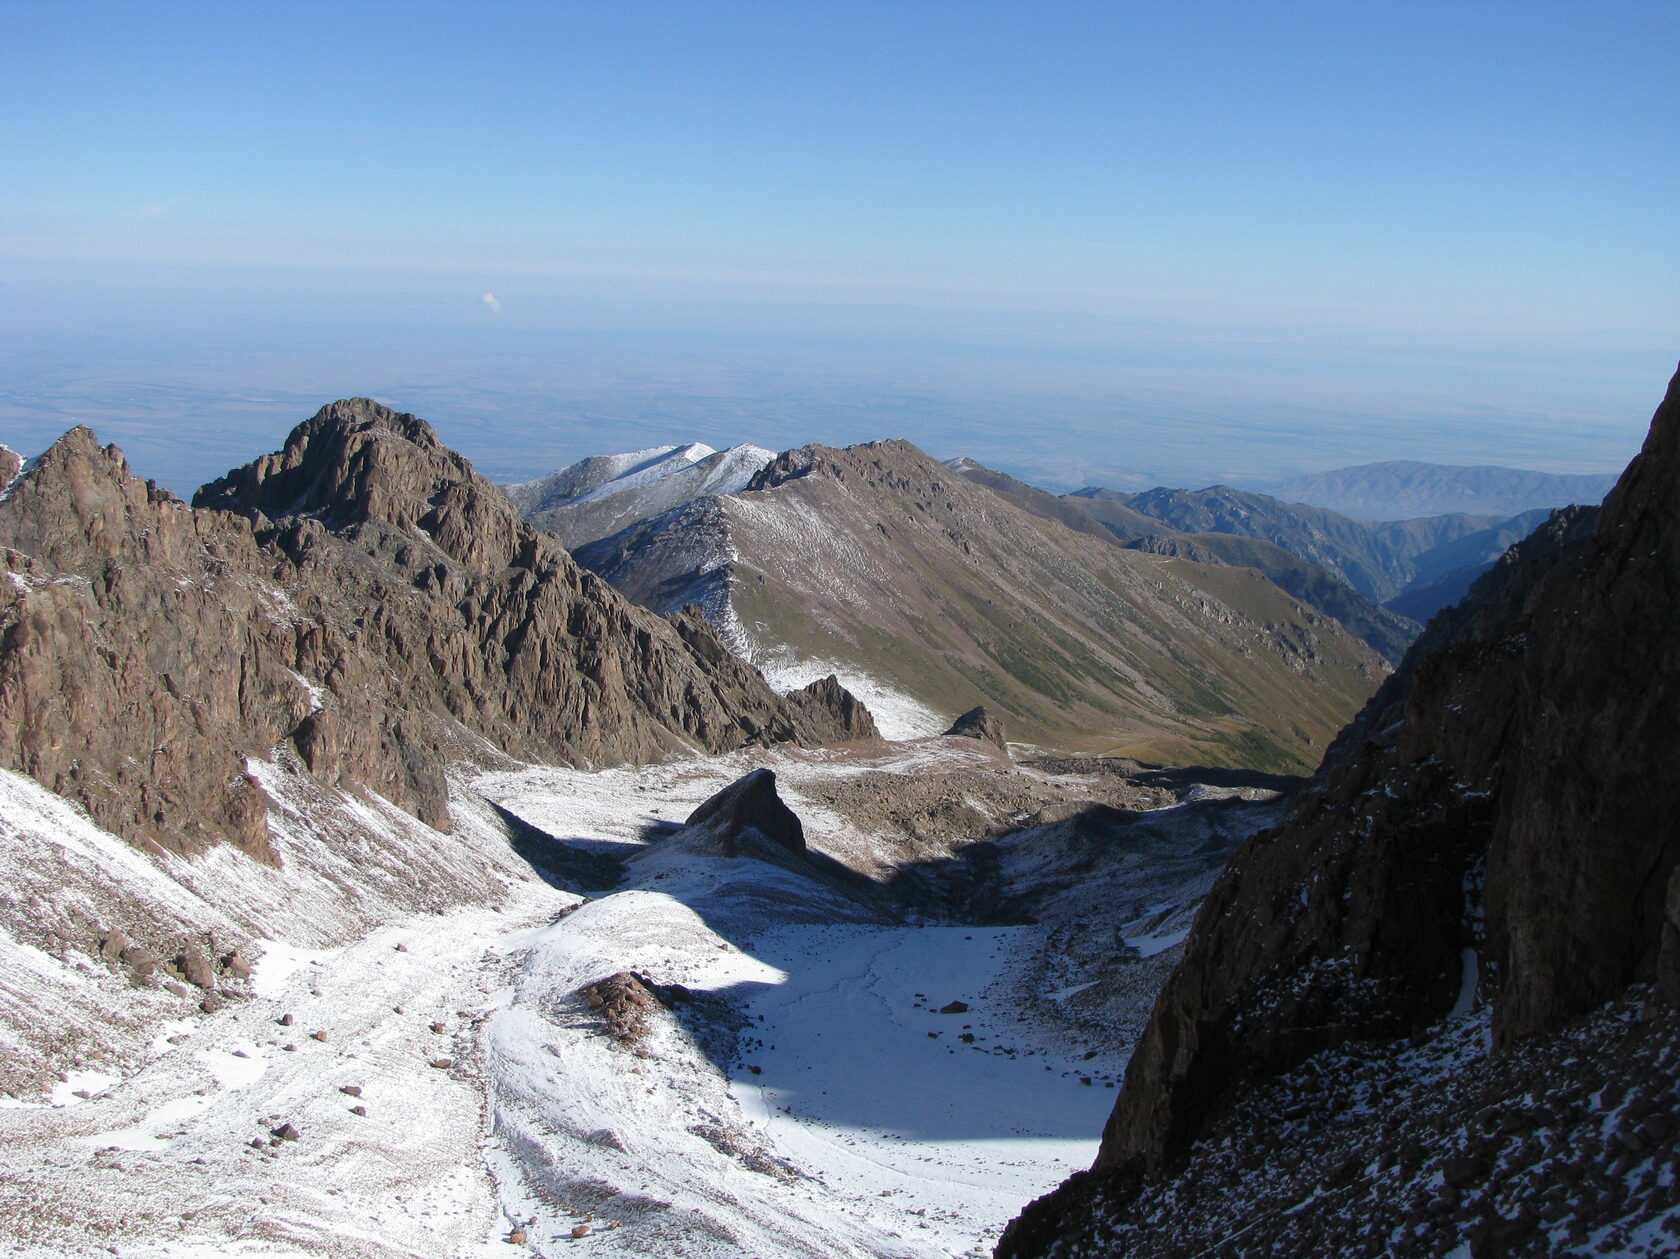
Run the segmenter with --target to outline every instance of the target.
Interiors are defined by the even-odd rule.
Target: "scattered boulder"
[[[362,1096],[363,1090],[361,1086],[357,1085],[346,1085],[341,1087],[340,1092],[353,1097],[358,1097]]]
[[[125,933],[119,928],[114,928],[102,938],[100,945],[100,955],[108,961],[117,961],[123,952],[130,947],[130,942]]]
[[[448,1058],[436,1058],[430,1060],[429,1065],[436,1069],[449,1069],[453,1067],[454,1063],[452,1059]]]
[[[1008,750],[1003,723],[983,706],[977,706],[960,715],[945,733],[946,737],[967,737],[991,743],[1000,748]]]
[[[215,971],[209,959],[197,947],[189,947],[175,958],[174,967],[186,982],[202,989],[213,988],[215,980]]]
[[[285,1141],[299,1141],[301,1134],[292,1123],[288,1122],[274,1130],[273,1136]]]
[[[966,1013],[970,1009],[966,1002],[955,1000],[942,1007],[938,1013],[949,1015]]]
[[[120,957],[121,962],[128,967],[136,980],[143,980],[152,975],[158,967],[158,959],[147,950],[137,945],[131,945],[122,950]]]

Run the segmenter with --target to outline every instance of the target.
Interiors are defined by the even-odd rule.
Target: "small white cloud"
[[[487,292],[481,296],[481,301],[493,314],[500,314],[502,307],[501,302],[497,299],[493,293]]]

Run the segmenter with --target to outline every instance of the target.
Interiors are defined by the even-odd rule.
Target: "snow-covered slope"
[[[94,826],[82,812],[28,779],[0,771],[0,1045],[0,1253],[46,1257],[106,1253],[184,1256],[219,1254],[450,1255],[479,1253],[502,1225],[481,1153],[482,1080],[475,1064],[475,1023],[502,984],[495,949],[510,925],[549,913],[561,895],[543,884],[513,845],[507,823],[475,793],[455,791],[453,834],[438,833],[392,805],[323,789],[294,765],[254,761],[249,766],[276,804],[269,821],[278,870],[225,845],[193,859],[138,848]],[[174,973],[166,965],[194,954],[197,961]],[[273,1136],[290,1123],[297,1141]]]
[[[975,740],[935,739],[877,754],[763,751],[601,772],[529,767],[452,783],[453,834],[442,835],[395,808],[323,790],[286,763],[251,762],[271,797],[278,870],[223,847],[194,860],[135,851],[29,780],[0,775],[7,896],[0,927],[0,1017],[10,1064],[47,1060],[49,1072],[12,1071],[0,1109],[0,1254],[234,1255],[457,1256],[504,1253],[516,1229],[528,1253],[556,1256],[585,1228],[589,1246],[608,1254],[675,1256],[947,1256],[983,1242],[1017,1209],[1090,1157],[1125,1051],[1086,1025],[1094,1002],[1121,1002],[1140,1022],[1160,963],[1138,950],[1136,992],[1112,981],[1125,966],[1065,947],[1081,896],[1182,915],[1204,890],[1229,843],[1233,806],[1252,828],[1275,810],[1268,803],[1192,803],[1134,822],[1078,820],[1089,798],[1142,802],[1183,797],[1184,789],[1015,767]],[[721,786],[760,764],[775,769],[814,850],[806,866],[709,855],[671,826]],[[114,927],[136,940],[173,933],[241,961],[202,988],[97,952]],[[965,840],[1055,816],[1004,838],[990,890],[1033,906],[1034,925],[958,925],[939,908],[974,902]],[[693,999],[647,1010],[646,1031],[631,1041],[607,1035],[586,990],[625,970]],[[557,868],[600,870],[626,869],[622,886],[589,902]],[[1166,826],[1183,861],[1138,860],[1152,844],[1135,825]]]
[[[915,894],[902,894],[896,920],[882,920],[877,899],[856,899],[788,865],[706,855],[653,829],[756,761],[773,764],[813,843],[859,861],[855,819],[837,818],[816,801],[844,781],[869,778],[869,794],[893,794],[881,777],[909,779],[935,771],[996,773],[996,759],[940,739],[877,760],[836,762],[780,754],[594,776],[546,769],[488,776],[479,785],[507,807],[575,838],[631,854],[626,885],[520,941],[528,951],[511,999],[488,1023],[491,1100],[506,1213],[535,1220],[527,1236],[564,1239],[580,1219],[592,1226],[591,1245],[613,1255],[945,1256],[981,1248],[1012,1209],[1091,1156],[1093,1125],[1111,1102],[1124,1055],[1092,1050],[1112,1024],[1119,969],[1147,976],[1122,1002],[1139,1024],[1175,949],[1172,931],[1144,938],[1130,963],[1080,956],[1064,948],[1074,923],[1058,907],[1075,879],[1102,903],[1148,905],[1154,921],[1184,921],[1234,838],[1275,816],[1275,805],[1216,800],[1178,806],[1158,822],[1179,860],[1137,860],[1151,842],[1122,825],[1103,832],[1066,820],[1015,833],[993,890],[1028,896],[1049,887],[1031,926],[924,924]],[[652,1012],[644,1035],[618,1040],[589,1001],[590,986],[627,970],[661,991],[680,984],[686,1000]],[[1087,1023],[1077,1001],[1106,1001],[1104,1024]],[[1044,774],[1016,770],[1043,791],[1060,787]]]
[[[719,452],[697,442],[683,446],[658,448],[625,454],[593,457],[534,482],[502,487],[528,521],[559,536],[570,549],[609,535],[630,525],[708,496],[739,493],[774,457],[773,452],[746,443]]]
[[[698,444],[661,446],[630,452],[590,457],[532,481],[503,485],[502,489],[524,514],[563,505],[622,478],[630,480],[644,474],[657,478],[693,463],[711,452],[711,448]]]

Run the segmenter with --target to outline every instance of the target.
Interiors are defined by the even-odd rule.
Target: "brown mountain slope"
[[[970,481],[981,484],[1030,513],[1060,521],[1076,531],[1158,555],[1177,555],[1208,564],[1229,564],[1254,568],[1298,600],[1330,617],[1391,662],[1398,663],[1422,626],[1380,605],[1316,563],[1265,540],[1228,533],[1182,533],[1154,517],[1130,509],[1119,496],[1103,491],[1057,496],[963,458],[947,465]]]
[[[508,502],[416,418],[361,400],[332,404],[293,432],[282,449],[201,490],[196,508],[133,478],[119,452],[77,428],[56,443],[0,500],[0,558],[10,579],[0,589],[0,762],[83,804],[102,827],[186,853],[225,839],[267,857],[267,800],[244,763],[287,747],[323,782],[370,788],[437,827],[448,827],[443,768],[450,760],[501,755],[598,763],[652,758],[679,747],[731,748],[749,740],[824,740],[872,732],[866,715],[840,705],[831,691],[784,701],[693,618],[675,626],[629,604],[548,538],[524,525]]]
[[[1331,1087],[1296,1113],[1315,1120],[1292,1153],[1306,1166],[1297,1194],[1322,1173],[1359,1205],[1351,1216],[1329,1197],[1287,1228],[1270,1222],[1248,1245],[1339,1236],[1351,1253],[1443,1253],[1468,1240],[1475,1254],[1552,1254],[1592,1228],[1629,1229],[1680,1208],[1672,1182],[1642,1176],[1674,1156],[1673,1125],[1637,1126],[1651,1107],[1671,1112],[1677,1087],[1672,1015],[1624,1033],[1622,1012],[1599,1013],[1635,985],[1652,984],[1671,1006],[1680,993],[1680,782],[1671,769],[1680,751],[1680,656],[1673,633],[1680,601],[1680,375],[1655,415],[1648,441],[1601,511],[1562,512],[1479,582],[1464,606],[1440,617],[1340,744],[1323,782],[1286,825],[1247,842],[1210,896],[1132,1060],[1094,1170],[1032,1206],[999,1246],[1004,1256],[1070,1252],[1153,1255],[1206,1248],[1230,1219],[1210,1204],[1209,1224],[1174,1202],[1220,1180],[1218,1149],[1240,1160],[1257,1149],[1251,1119],[1277,1104],[1283,1080],[1312,1078]],[[1376,1131],[1339,1118],[1356,1073],[1387,1099],[1378,1113],[1400,1119],[1408,1102],[1472,1081],[1396,1173],[1358,1156]],[[1421,1065],[1374,1042],[1405,1036],[1457,1068],[1418,1080]],[[1460,1032],[1475,1002],[1491,1007],[1492,1060]],[[1451,1192],[1423,1205],[1433,1159]],[[1521,1151],[1524,1133],[1551,1127],[1551,1144]],[[1543,1153],[1555,1157],[1532,1177],[1532,1198],[1520,1187]],[[1599,1083],[1565,1096],[1558,1087],[1575,1078]],[[1486,1140],[1465,1134],[1490,1114]]]
[[[1384,667],[1368,649],[1252,571],[1129,552],[1022,510],[899,440],[841,450],[814,446],[781,454],[741,495],[701,500],[578,551],[579,559],[655,609],[696,601],[744,654],[763,663],[815,661],[875,678],[949,719],[981,702],[1003,718],[1012,738],[1079,751],[1116,752],[1158,760],[1297,769],[1315,764],[1328,738],[1373,688]]]

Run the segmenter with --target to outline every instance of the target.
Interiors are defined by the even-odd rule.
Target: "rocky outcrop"
[[[1323,779],[1285,826],[1247,842],[1202,907],[1185,953],[1135,1051],[1092,1176],[1032,1206],[999,1246],[1000,1255],[1028,1255],[1080,1240],[1100,1197],[1112,1219],[1150,1185],[1168,1182],[1193,1144],[1259,1088],[1316,1054],[1354,1043],[1409,1034],[1425,1037],[1451,1011],[1490,1002],[1496,1050],[1555,1033],[1640,982],[1663,982],[1673,1000],[1679,938],[1670,887],[1680,860],[1680,781],[1669,771],[1680,747],[1673,706],[1680,674],[1672,633],[1680,601],[1680,376],[1656,414],[1648,441],[1602,510],[1562,512],[1479,582],[1465,604],[1438,619],[1327,759]]]
[[[267,799],[244,765],[288,744],[321,781],[372,790],[441,829],[449,825],[443,767],[452,760],[512,757],[582,763],[636,762],[690,746],[716,751],[751,743],[852,738],[861,723],[855,700],[831,692],[786,703],[748,666],[731,656],[702,622],[675,625],[636,607],[576,565],[555,541],[523,524],[513,506],[419,420],[361,399],[333,404],[293,431],[282,450],[228,474],[187,504],[131,476],[121,453],[78,428],[56,443],[0,500],[0,558],[9,579],[0,591],[0,762],[81,803],[108,830],[185,853],[225,839],[267,859]]]
[[[0,505],[0,563],[7,579],[0,587],[0,762],[84,806],[101,827],[187,853],[224,839],[259,857],[268,857],[265,796],[245,768],[246,756],[264,755],[309,717],[314,707],[310,685],[293,671],[305,646],[260,546],[244,523],[192,511],[172,496],[130,476],[119,451],[100,447],[91,431],[77,427],[52,446]]]
[[[773,770],[760,768],[752,771],[707,799],[690,814],[684,825],[690,831],[705,831],[709,848],[723,856],[756,856],[761,842],[766,841],[790,853],[805,854],[806,846],[803,827],[797,815],[780,799]]]
[[[961,714],[945,733],[945,737],[962,737],[975,739],[992,744],[1007,751],[1007,743],[1003,723],[984,706],[977,706]]]
[[[790,710],[796,731],[808,729],[822,733],[822,738],[809,740],[815,742],[831,742],[880,739],[880,733],[868,708],[843,687],[836,675],[831,674],[783,696]]]

